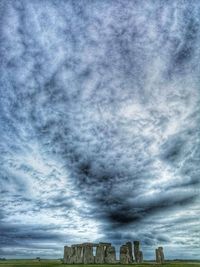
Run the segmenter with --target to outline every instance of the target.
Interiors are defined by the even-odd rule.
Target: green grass
[[[88,265],[67,265],[58,260],[43,260],[39,261],[35,260],[7,260],[5,261],[0,261],[0,267],[105,267],[109,267],[113,266],[113,265],[105,265],[107,264],[101,265],[94,264]],[[167,267],[200,267],[200,262],[173,262],[171,261],[161,265],[153,263],[134,264],[130,265],[126,265],[114,264],[114,266],[115,267],[130,267],[128,266],[137,267],[147,267],[145,266],[154,267],[164,266]]]

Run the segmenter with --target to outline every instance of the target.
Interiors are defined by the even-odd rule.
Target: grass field
[[[92,265],[67,265],[58,260],[43,260],[39,261],[35,260],[7,260],[5,261],[0,261],[0,267],[65,267],[63,266],[72,267],[101,267],[114,266],[112,265],[96,265],[98,264]],[[174,262],[170,261],[172,262],[168,262],[162,265],[157,264],[153,263],[134,264],[130,265],[126,265],[114,264],[115,267],[123,267],[123,266],[127,267],[131,266],[136,267],[144,267],[148,266],[155,267],[163,266],[168,267],[200,267],[200,262]]]

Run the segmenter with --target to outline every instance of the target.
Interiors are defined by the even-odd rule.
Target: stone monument
[[[156,258],[156,262],[160,264],[164,263],[164,256],[163,247],[159,247],[155,250]]]
[[[130,242],[126,242],[127,247],[128,245],[129,255],[129,263],[132,263],[133,262],[133,258],[132,247],[132,243]]]
[[[110,263],[108,264],[112,263],[116,263],[116,254],[115,247],[113,246],[107,246],[105,255],[105,263]]]
[[[80,263],[87,264],[91,264],[96,263],[101,264],[108,263],[116,263],[116,254],[115,247],[111,246],[111,243],[101,243],[97,244],[91,243],[83,243],[81,244],[77,244],[70,246],[72,247],[66,246],[64,248],[64,263],[69,264],[82,264]],[[93,248],[96,247],[96,255],[93,255]]]
[[[139,263],[142,263],[143,261],[143,252],[141,251],[139,251]]]
[[[140,242],[138,241],[134,241],[134,252],[135,262],[138,263],[140,262],[140,254],[139,256],[140,252]]]

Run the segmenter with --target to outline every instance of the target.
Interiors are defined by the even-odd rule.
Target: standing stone
[[[139,251],[139,263],[142,263],[143,261],[143,252],[141,251]]]
[[[71,258],[71,263],[75,264],[77,260],[76,255],[76,248],[72,248],[73,254]]]
[[[94,246],[90,245],[85,244],[84,247],[83,259],[83,263],[86,264],[94,263],[93,247]]]
[[[83,263],[83,256],[82,258],[83,252],[83,248],[81,244],[75,244],[77,245],[72,245],[71,248],[73,250],[73,254],[71,256],[71,260],[70,258],[71,263]]]
[[[126,244],[128,248],[129,252],[129,263],[132,263],[133,262],[133,258],[132,247],[132,243],[131,242],[127,242]]]
[[[160,264],[164,263],[164,256],[163,247],[159,247],[155,250],[156,256],[156,262]]]
[[[72,247],[65,246],[64,249],[64,263],[68,263],[71,264],[76,263],[76,258],[75,249],[76,248]]]
[[[115,251],[116,250],[110,249],[111,245],[111,243],[106,243],[100,242],[97,246],[95,259],[95,263],[103,264],[104,263],[108,261],[113,261],[113,259],[110,259],[114,257]],[[112,254],[113,254],[113,256],[109,255]],[[116,259],[116,254],[115,257]]]
[[[71,247],[72,253],[71,257],[70,258],[70,263],[75,264],[77,260],[76,255],[76,247]]]
[[[113,246],[107,246],[105,253],[105,263],[110,263],[108,264],[112,263],[116,263],[116,254],[115,247]]]
[[[105,246],[102,244],[98,244],[96,250],[95,264],[96,263],[101,264],[105,263],[105,254],[106,246]]]
[[[90,264],[97,263],[101,264],[106,263],[110,264],[111,263],[116,263],[116,254],[115,247],[111,246],[111,243],[101,243],[97,244],[89,243],[83,243],[81,244],[77,244],[70,246],[72,247],[65,246],[64,249],[64,263],[71,264],[82,264],[80,263],[86,264]],[[96,254],[94,257],[93,248],[96,247]],[[127,246],[125,246],[127,251],[125,256],[129,256],[128,254],[128,250]]]
[[[75,256],[75,252],[74,247],[70,247],[66,246],[64,248],[64,263],[76,263]]]
[[[70,258],[72,253],[71,252],[71,247],[65,246],[64,247],[64,263],[70,263]]]
[[[160,247],[158,248],[160,252],[161,262],[164,263],[164,256],[163,247]]]
[[[79,263],[77,264],[83,263],[83,246],[82,245],[78,245],[76,248],[76,263]]]
[[[155,249],[156,261],[157,263],[161,263],[161,261],[158,249]]]
[[[134,241],[134,255],[136,263],[139,263],[140,259],[139,255],[140,247],[140,242],[138,241]]]
[[[129,262],[129,249],[127,245],[122,245],[120,248],[120,263],[123,264],[128,264]]]

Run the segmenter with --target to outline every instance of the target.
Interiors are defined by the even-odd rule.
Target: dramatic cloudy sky
[[[0,255],[8,257],[61,257],[64,244],[83,242],[112,241],[117,247],[125,241],[137,239],[141,240],[145,258],[154,258],[154,248],[162,244],[167,258],[199,258],[200,238],[200,71],[200,2],[175,0],[168,1],[124,0],[34,0],[1,0],[0,5],[0,215]]]

